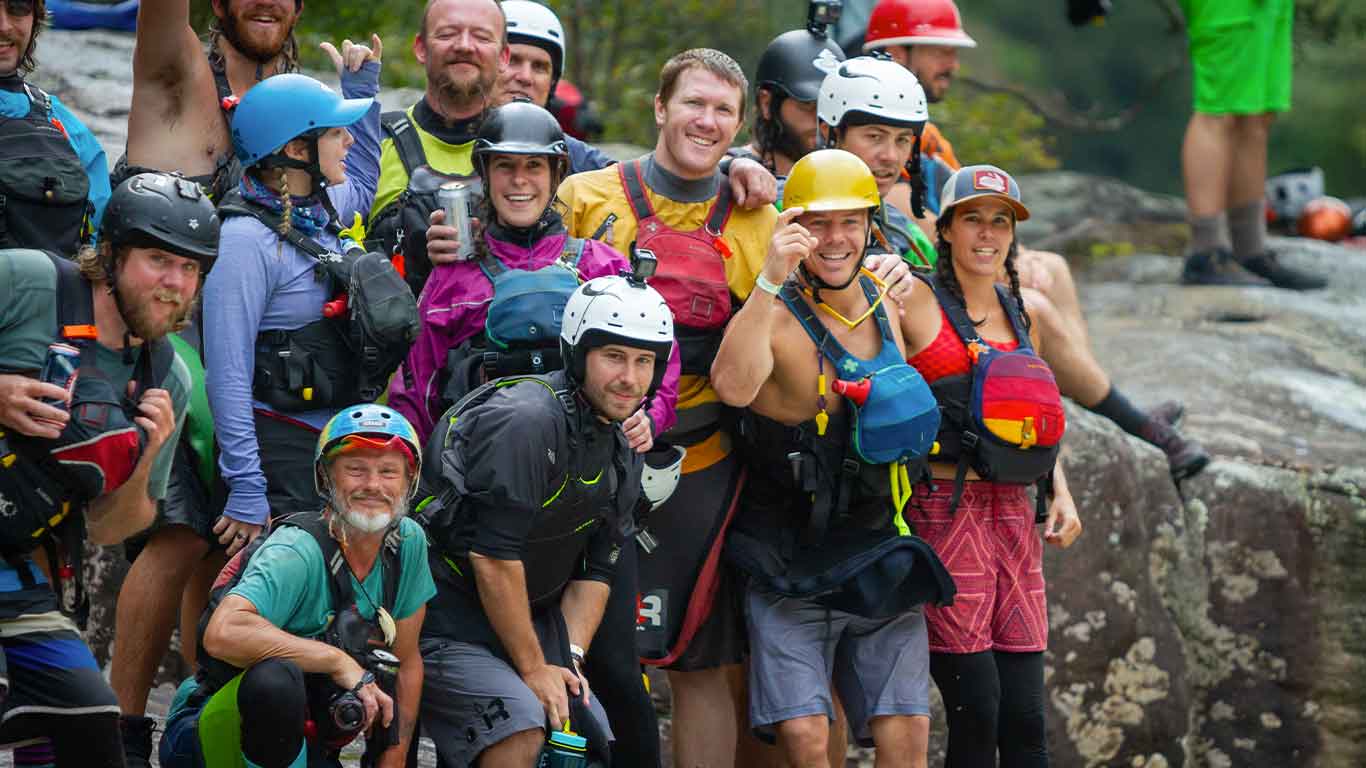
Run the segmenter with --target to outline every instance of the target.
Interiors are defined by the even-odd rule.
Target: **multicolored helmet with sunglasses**
[[[387,407],[374,404],[360,404],[343,409],[329,420],[319,435],[314,458],[315,486],[319,494],[326,494],[328,490],[327,466],[338,456],[350,450],[365,448],[396,451],[405,455],[410,470],[411,484],[410,492],[415,491],[422,464],[421,441],[414,427],[399,413]]]

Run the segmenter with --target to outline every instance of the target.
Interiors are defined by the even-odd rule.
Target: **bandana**
[[[316,197],[299,197],[291,195],[291,226],[306,235],[312,236],[321,232],[330,219],[327,210]],[[240,191],[244,199],[264,207],[277,214],[284,214],[284,202],[280,195],[249,174],[243,174],[240,185]]]

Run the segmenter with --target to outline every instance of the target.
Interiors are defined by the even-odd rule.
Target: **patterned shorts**
[[[939,480],[934,491],[924,485],[917,486],[907,512],[917,534],[931,544],[951,574],[958,589],[952,605],[947,607],[925,606],[930,652],[967,654],[988,650],[1015,652],[1038,652],[1046,649],[1048,628],[1042,560],[1042,540],[1034,525],[1034,505],[1024,486],[968,480],[956,512],[948,511],[953,492],[953,481]]]

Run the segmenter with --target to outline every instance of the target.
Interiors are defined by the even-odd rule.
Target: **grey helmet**
[[[104,212],[101,227],[101,238],[112,246],[126,245],[161,248],[176,254],[199,262],[201,274],[207,274],[216,259],[219,237],[220,221],[213,204],[199,185],[178,175],[160,172],[145,172],[129,177],[114,190]]]

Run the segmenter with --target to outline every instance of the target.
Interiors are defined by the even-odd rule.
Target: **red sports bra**
[[[967,349],[954,330],[951,322],[941,307],[941,326],[934,340],[924,349],[909,359],[908,363],[919,371],[928,384],[948,376],[968,374],[970,365]],[[1019,340],[1005,341],[985,340],[993,347],[1002,351],[1013,351],[1019,348]]]

